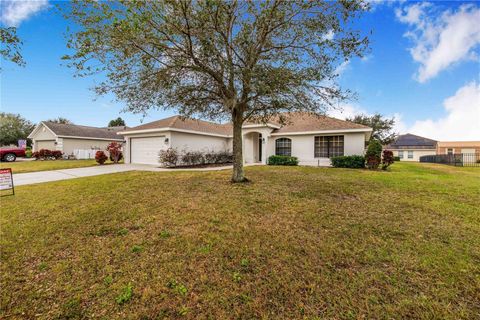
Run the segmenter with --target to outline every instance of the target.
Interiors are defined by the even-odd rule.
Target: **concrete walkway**
[[[130,164],[118,164],[116,165],[112,165],[98,166],[79,168],[33,172],[27,173],[13,174],[14,185],[17,186],[34,184],[55,181],[72,179],[76,178],[123,172],[132,171],[152,171],[156,172],[180,171],[212,171],[229,169],[233,166],[228,166],[204,168],[177,169],[159,168],[154,166]]]

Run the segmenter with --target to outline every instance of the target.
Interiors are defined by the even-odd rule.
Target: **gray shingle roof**
[[[423,137],[411,134],[405,134],[403,135],[399,135],[397,139],[392,143],[385,148],[398,149],[407,148],[430,149],[435,149],[437,145],[437,141]]]
[[[52,122],[44,121],[43,124],[45,125],[58,136],[67,137],[82,137],[89,138],[108,139],[123,140],[122,136],[116,134],[118,132],[126,129],[126,127],[122,127],[102,128],[86,126],[71,124],[63,124]]]
[[[273,133],[284,133],[310,131],[337,130],[369,129],[369,127],[351,122],[325,116],[308,113],[293,112],[293,113],[284,114],[287,122],[283,125],[279,123],[278,119],[272,119],[269,123],[277,124],[282,128],[273,130]],[[218,134],[232,136],[233,130],[231,123],[220,124],[201,120],[187,119],[177,116],[171,117],[148,123],[136,127],[130,128],[126,131],[133,131],[153,129],[168,128],[181,129],[214,134]],[[244,124],[259,124],[260,122],[251,121]]]

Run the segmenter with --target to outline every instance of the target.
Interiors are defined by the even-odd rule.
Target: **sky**
[[[356,23],[365,32],[370,32],[370,48],[365,57],[352,59],[338,67],[340,86],[355,91],[358,98],[338,105],[339,109],[327,111],[329,115],[343,119],[358,114],[372,114],[377,112],[396,119],[395,130],[399,133],[411,133],[441,141],[480,140],[480,2],[450,1],[415,2],[411,1],[371,1],[373,8]],[[0,4],[0,25],[5,26],[15,26],[23,42],[22,54],[27,64],[24,68],[3,60],[1,64],[0,111],[18,113],[34,123],[51,118],[64,117],[79,125],[106,126],[110,120],[121,116],[129,127],[175,114],[174,110],[168,111],[152,110],[147,116],[122,112],[126,105],[121,101],[116,101],[114,96],[97,97],[91,88],[102,79],[93,77],[75,78],[73,70],[68,68],[60,58],[68,52],[64,35],[69,24],[56,11],[53,3],[47,0],[27,1],[8,1],[2,0]]]

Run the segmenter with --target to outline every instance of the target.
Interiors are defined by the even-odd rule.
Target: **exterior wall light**
[[[266,142],[265,138],[262,138],[262,144],[265,144],[265,140]]]
[[[169,142],[169,138],[165,138],[164,142],[167,146]]]

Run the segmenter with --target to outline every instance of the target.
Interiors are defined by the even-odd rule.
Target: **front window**
[[[409,159],[413,159],[413,151],[408,151],[408,157]]]
[[[404,158],[404,152],[403,151],[399,151],[398,154],[399,158],[402,159]]]
[[[275,154],[281,156],[291,156],[291,139],[287,138],[281,138],[276,140],[276,147]]]
[[[447,150],[447,154],[449,155],[453,155],[453,150],[454,149],[450,148],[448,149]]]
[[[329,158],[337,156],[344,156],[344,136],[316,136],[314,142],[314,154],[316,158]]]

